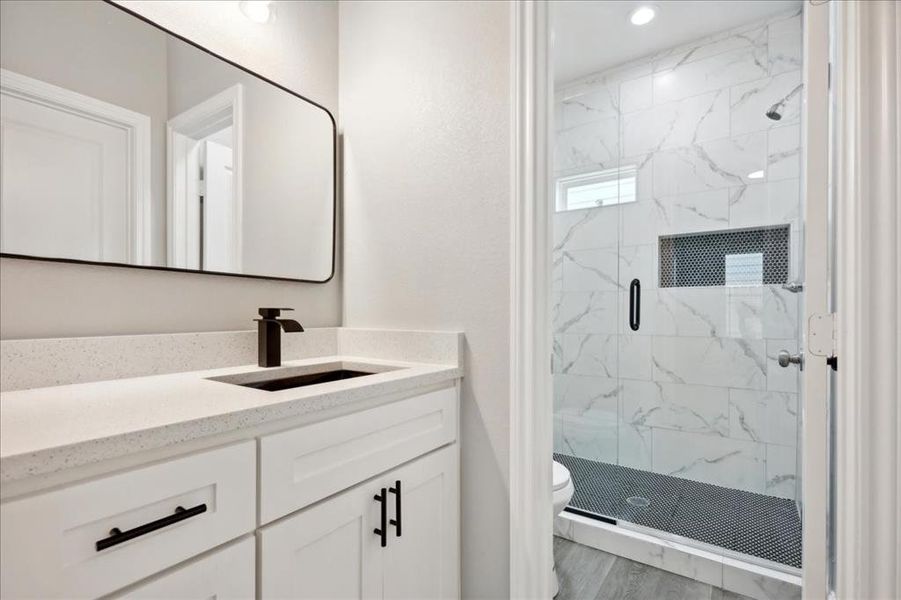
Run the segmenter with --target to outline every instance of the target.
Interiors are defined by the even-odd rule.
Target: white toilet
[[[570,473],[567,468],[554,460],[553,465],[553,512],[552,519],[562,512],[568,504],[574,493],[574,486],[571,480]],[[556,596],[559,590],[559,583],[557,577],[555,563],[552,555],[552,596]]]

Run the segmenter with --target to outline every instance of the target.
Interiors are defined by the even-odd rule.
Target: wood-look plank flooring
[[[706,584],[563,539],[554,537],[554,551],[560,585],[560,590],[555,600],[752,600],[746,597]]]

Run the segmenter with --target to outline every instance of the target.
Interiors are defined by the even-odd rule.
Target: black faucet
[[[281,331],[283,327],[286,332],[303,332],[304,330],[301,324],[295,320],[278,318],[281,311],[291,311],[293,308],[259,308],[260,319],[253,319],[258,322],[258,364],[262,367],[277,367],[281,365]]]

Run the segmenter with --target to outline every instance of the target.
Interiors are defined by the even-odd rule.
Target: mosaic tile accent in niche
[[[665,236],[659,237],[659,284],[661,288],[674,287],[724,286],[754,286],[785,283],[788,278],[790,259],[790,225]]]

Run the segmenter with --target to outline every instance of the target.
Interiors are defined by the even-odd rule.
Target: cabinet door
[[[384,478],[385,483],[393,487],[400,480],[400,515],[401,535],[397,536],[397,526],[389,526],[388,546],[384,550],[384,599],[412,599],[459,598],[459,478],[458,445],[454,444],[395,470]],[[397,519],[396,493],[389,493],[389,519]]]
[[[380,598],[382,591],[382,554],[378,536],[372,531],[380,525],[380,504],[373,499],[381,487],[373,483],[353,488],[272,525],[263,528],[260,532],[260,594],[262,598],[323,599],[359,599]]]
[[[159,577],[126,592],[113,597],[131,600],[185,599],[198,600],[208,599],[223,600],[252,600],[255,595],[255,541],[251,536]]]

